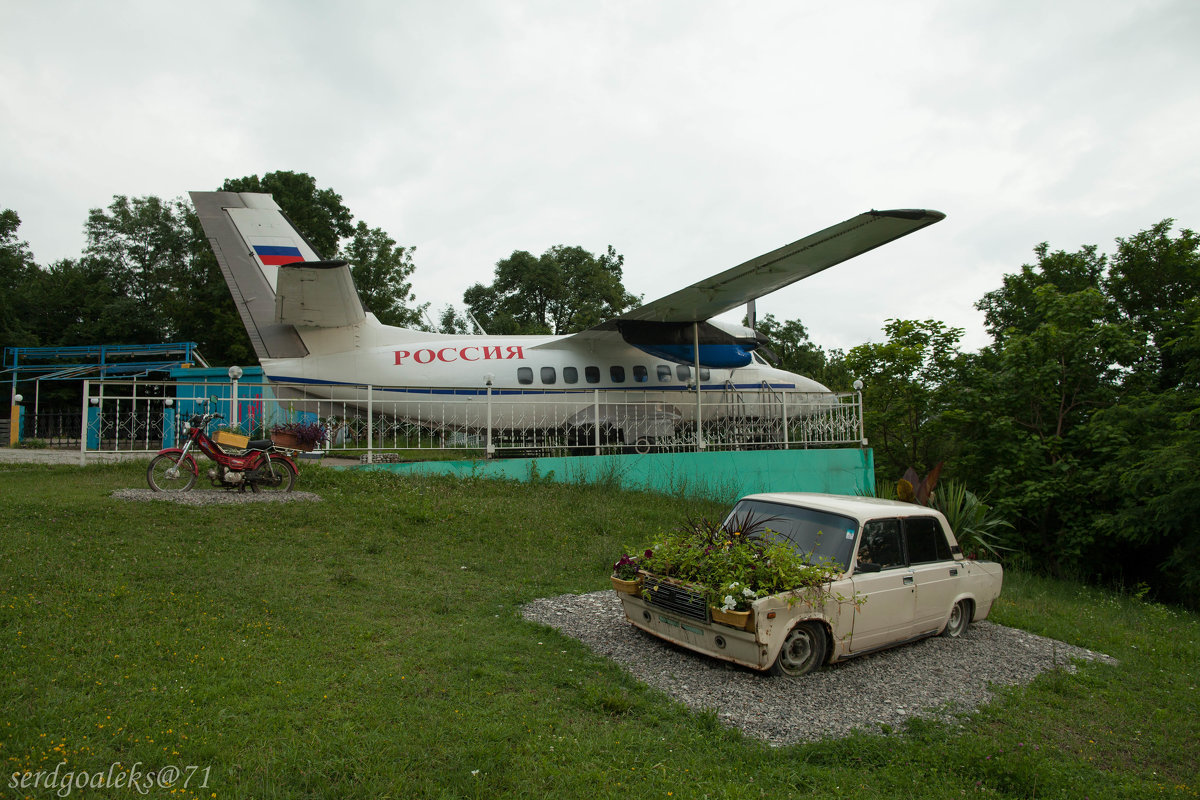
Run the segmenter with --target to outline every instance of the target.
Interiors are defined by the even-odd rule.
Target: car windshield
[[[776,538],[787,543],[810,563],[826,559],[836,562],[844,571],[848,568],[857,532],[857,523],[853,518],[812,509],[755,500],[742,500],[734,508],[724,522],[725,527],[745,528],[757,525],[771,531]]]

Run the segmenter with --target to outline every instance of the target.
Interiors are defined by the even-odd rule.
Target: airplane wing
[[[617,319],[651,322],[702,322],[887,243],[942,220],[945,216],[942,212],[927,210],[872,210],[808,236],[626,313]]]
[[[751,330],[709,319],[941,220],[946,216],[934,210],[904,209],[866,212],[639,307],[583,332],[536,347],[555,348],[569,341],[579,342],[619,335],[630,344],[655,355],[685,363],[692,361],[693,324],[697,322],[702,365],[717,367],[737,367],[750,362],[749,351],[763,343]]]

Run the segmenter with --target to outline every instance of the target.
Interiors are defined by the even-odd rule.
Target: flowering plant
[[[619,560],[613,566],[613,576],[621,580],[633,580],[637,577],[639,566],[636,558],[624,553]]]
[[[710,605],[727,610],[748,610],[757,599],[786,591],[796,592],[825,586],[840,574],[842,568],[828,562],[811,563],[784,540],[773,533],[769,527],[774,518],[748,514],[742,517],[732,517],[720,526],[706,520],[688,521],[678,530],[664,535],[640,560],[641,570],[663,577],[668,577],[692,584],[703,594]]]
[[[300,422],[293,421],[274,425],[271,429],[271,434],[289,434],[297,437],[302,444],[315,445],[323,441],[326,437],[326,428],[315,422]]]
[[[749,609],[754,600],[758,599],[759,593],[747,586],[743,586],[735,581],[725,588],[731,593],[725,595],[721,607],[722,611],[745,611]]]

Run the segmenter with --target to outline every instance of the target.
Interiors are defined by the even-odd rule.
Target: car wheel
[[[811,621],[800,623],[789,632],[777,657],[770,670],[772,674],[783,676],[794,677],[805,675],[823,664],[826,656],[826,642],[824,630],[819,624]]]
[[[968,600],[960,600],[952,607],[948,621],[941,633],[942,636],[953,638],[960,637],[967,629],[973,615],[973,604]]]

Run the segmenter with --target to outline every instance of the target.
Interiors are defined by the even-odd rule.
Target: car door
[[[947,539],[938,518],[930,516],[904,518],[903,527],[906,552],[915,584],[915,608],[913,635],[937,632],[945,622],[959,589],[959,565],[953,559]]]
[[[853,653],[869,650],[909,638],[913,626],[916,598],[914,577],[906,562],[899,518],[870,521],[863,526],[856,557],[855,570],[850,578],[856,595],[863,600],[855,610],[849,651]]]

